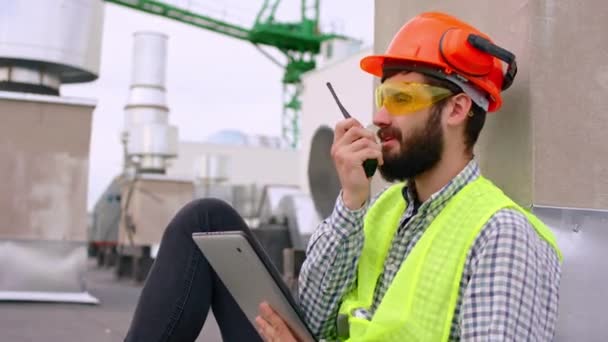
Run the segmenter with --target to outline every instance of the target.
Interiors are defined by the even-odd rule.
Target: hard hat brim
[[[445,66],[443,65],[437,65],[430,63],[424,59],[406,58],[401,57],[397,56],[387,55],[373,55],[364,57],[360,61],[360,68],[364,71],[382,79],[384,66],[387,61],[392,64],[398,64],[402,63],[405,65],[415,65],[429,67],[433,68],[437,68],[437,70],[444,70]]]
[[[382,77],[382,66],[386,57],[382,55],[373,55],[371,56],[367,56],[361,59],[360,63],[360,67],[362,70],[380,78]]]

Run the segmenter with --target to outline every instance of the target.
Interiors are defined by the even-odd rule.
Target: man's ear
[[[468,116],[472,109],[472,101],[470,97],[464,93],[460,93],[452,97],[451,102],[450,111],[447,117],[447,124],[450,125],[456,126],[460,125],[466,121]]]

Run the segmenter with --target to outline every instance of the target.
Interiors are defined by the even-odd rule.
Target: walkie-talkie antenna
[[[373,176],[376,170],[379,162],[375,159],[368,159],[364,161],[363,166],[365,173],[368,178]],[[351,118],[351,116],[341,103],[336,94],[330,82],[327,82],[326,84],[345,119]]]
[[[345,119],[351,118],[351,116],[341,103],[336,94],[330,82],[327,82],[326,84],[330,91],[334,99],[337,104],[343,115]]]

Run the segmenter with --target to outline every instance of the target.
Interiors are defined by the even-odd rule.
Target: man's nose
[[[373,117],[373,124],[379,127],[383,127],[390,126],[392,122],[392,119],[390,113],[385,109],[387,108],[383,107],[380,110],[375,113]]]

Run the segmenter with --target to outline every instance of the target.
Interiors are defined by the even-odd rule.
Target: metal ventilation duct
[[[21,0],[17,1],[2,1],[0,13],[0,90],[58,95],[61,83],[73,83],[93,81],[97,78],[99,67],[102,29],[103,25],[103,2],[96,0]]]
[[[312,139],[308,169],[308,175],[310,190],[316,210],[324,218],[330,215],[334,207],[336,199],[340,191],[341,187],[339,179],[331,158],[331,148],[334,136],[333,130],[327,126],[320,126],[316,131]]]
[[[278,210],[278,216],[285,219],[288,228],[291,241],[293,247],[302,250],[306,250],[310,238],[322,220],[317,211],[311,197],[306,194],[290,194],[282,198],[279,203]]]
[[[125,107],[126,117],[125,127],[126,131],[126,151],[128,161],[132,162],[139,172],[152,173],[164,173],[167,166],[167,159],[177,156],[177,150],[178,128],[168,124],[168,118],[169,110],[167,106],[165,82],[167,51],[167,36],[161,33],[149,32],[136,32],[134,36],[132,80],[128,101]]]
[[[199,182],[208,184],[213,183],[219,183],[228,181],[229,177],[230,161],[228,156],[220,154],[203,154],[198,158],[196,168],[197,172],[196,177]]]

